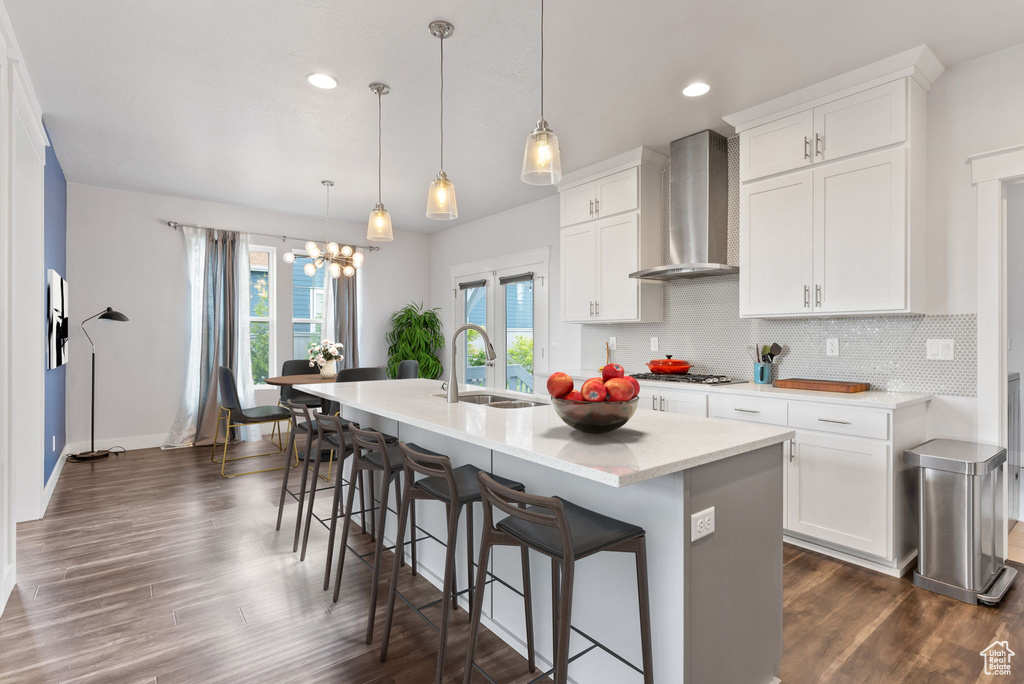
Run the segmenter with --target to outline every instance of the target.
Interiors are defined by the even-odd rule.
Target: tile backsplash
[[[668,354],[691,361],[695,373],[720,373],[743,379],[752,378],[754,358],[749,346],[778,342],[785,351],[774,365],[774,378],[798,377],[869,382],[877,389],[972,397],[976,395],[977,347],[977,318],[975,314],[797,319],[740,319],[738,315],[738,275],[666,282],[663,323],[583,325],[581,357],[584,367],[598,368],[605,360],[605,342],[614,335],[617,348],[611,352],[611,359],[625,366],[628,372],[643,372],[647,361]],[[738,138],[729,140],[729,264],[738,263]],[[954,361],[930,361],[925,358],[926,339],[954,339]],[[827,338],[839,338],[840,354],[837,358],[824,355]],[[666,205],[664,213],[667,233],[669,168],[664,175]],[[651,337],[658,337],[659,352],[650,351]]]

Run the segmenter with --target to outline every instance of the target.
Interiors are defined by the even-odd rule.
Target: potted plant
[[[318,366],[322,378],[332,378],[338,375],[337,362],[344,358],[341,353],[343,344],[325,340],[310,345],[308,355],[310,367]]]
[[[424,309],[422,304],[410,303],[392,315],[390,322],[392,327],[385,337],[389,346],[388,353],[387,372],[389,377],[393,378],[397,376],[398,365],[404,360],[418,360],[420,378],[438,379],[442,372],[442,364],[436,353],[444,348],[443,326],[437,313],[439,309]]]

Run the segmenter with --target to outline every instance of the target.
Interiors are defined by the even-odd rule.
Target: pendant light
[[[369,87],[371,91],[377,95],[378,101],[378,201],[374,209],[369,216],[367,235],[367,240],[372,241],[387,242],[393,240],[393,236],[391,218],[381,201],[382,134],[382,112],[381,97],[389,93],[391,89],[386,84],[378,83],[371,83]]]
[[[431,184],[428,193],[426,213],[427,218],[438,220],[449,220],[456,219],[458,215],[454,185],[448,178],[443,168],[443,98],[444,84],[443,67],[444,63],[443,52],[443,41],[452,35],[454,28],[451,23],[444,21],[434,21],[429,26],[431,34],[439,39],[441,44],[440,51],[440,154],[441,167],[435,179]]]
[[[304,247],[311,260],[304,265],[303,271],[308,277],[313,277],[319,269],[325,268],[332,278],[337,279],[344,275],[349,278],[354,275],[356,270],[362,266],[364,259],[363,255],[348,245],[340,245],[336,242],[330,241],[329,232],[330,188],[334,186],[334,182],[330,180],[324,180],[320,183],[326,188],[325,231],[325,244],[321,245],[311,240],[305,243]],[[296,257],[292,251],[284,252],[283,259],[286,263],[293,264]]]
[[[529,135],[526,142],[521,173],[521,181],[533,185],[555,185],[561,180],[560,156],[557,137],[549,127],[544,117],[544,0],[540,0],[541,8],[540,35],[540,118],[535,128]]]

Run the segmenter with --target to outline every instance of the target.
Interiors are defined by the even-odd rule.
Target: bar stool
[[[399,445],[402,456],[402,465],[405,476],[395,552],[397,558],[403,554],[406,525],[414,500],[434,500],[446,504],[448,521],[445,568],[442,580],[442,608],[435,679],[435,684],[441,684],[444,672],[451,605],[458,593],[455,578],[455,554],[457,543],[458,525],[462,509],[466,508],[467,576],[470,608],[481,599],[474,596],[475,588],[484,586],[481,580],[473,587],[473,503],[481,500],[481,490],[478,475],[483,471],[469,464],[453,468],[448,457],[402,441]],[[535,671],[529,563],[528,549],[524,546],[522,550],[522,567],[526,612],[527,647],[531,672]],[[395,563],[392,572],[380,658],[386,661],[393,618],[399,573],[399,563]],[[503,478],[493,478],[509,490],[526,491],[523,484]],[[416,473],[426,476],[418,481],[414,479]],[[412,535],[415,539],[415,522]],[[367,644],[372,634],[368,633]]]
[[[276,530],[281,528],[284,506],[287,494],[290,471],[288,465],[294,449],[297,464],[299,460],[297,451],[296,438],[299,433],[305,433],[305,452],[301,460],[303,469],[298,500],[298,510],[294,535],[293,552],[297,551],[301,527],[301,518],[304,505],[309,464],[309,460],[314,441],[312,435],[314,423],[310,413],[310,407],[305,404],[283,400],[282,405],[289,413],[290,426],[288,446],[285,452],[285,465],[280,496]],[[316,479],[314,479],[314,492],[316,488]]]
[[[387,436],[377,431],[358,428],[350,422],[346,428],[351,439],[354,457],[350,478],[352,482],[363,472],[381,472],[383,476],[379,508],[372,575],[371,595],[366,642],[371,644],[379,590],[379,580],[383,551],[383,539],[389,500],[389,490],[394,486],[397,506],[401,506],[402,500],[397,477],[402,473],[402,455],[396,444],[387,442]],[[347,496],[333,596],[333,601],[338,603],[354,502],[354,488],[350,487]],[[415,544],[412,550],[412,573],[416,573]],[[404,564],[404,554],[397,554],[396,563]],[[371,503],[374,495],[371,487],[370,494]],[[329,586],[325,580],[325,590]],[[415,509],[412,514],[415,521]]]
[[[566,684],[568,665],[575,562],[603,551],[634,552],[636,560],[644,683],[653,684],[649,597],[644,529],[585,509],[559,497],[544,497],[517,491],[504,486],[482,471],[479,475],[484,518],[477,582],[477,586],[482,588],[491,548],[495,546],[517,546],[534,550],[551,558],[552,576],[552,606],[554,622],[554,684]],[[475,647],[480,625],[482,602],[478,597],[472,611],[463,684],[471,684]],[[496,507],[508,516],[494,524],[492,507]]]

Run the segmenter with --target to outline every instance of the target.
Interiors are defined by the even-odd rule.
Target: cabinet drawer
[[[707,407],[708,395],[699,392],[662,390],[658,399],[658,408],[662,411],[699,417],[707,417]]]
[[[787,402],[782,401],[735,395],[718,395],[712,394],[709,398],[709,417],[725,418],[780,425],[787,425]]]
[[[789,426],[797,428],[885,440],[889,438],[889,412],[851,408],[847,407],[799,402],[791,402],[789,408]]]

